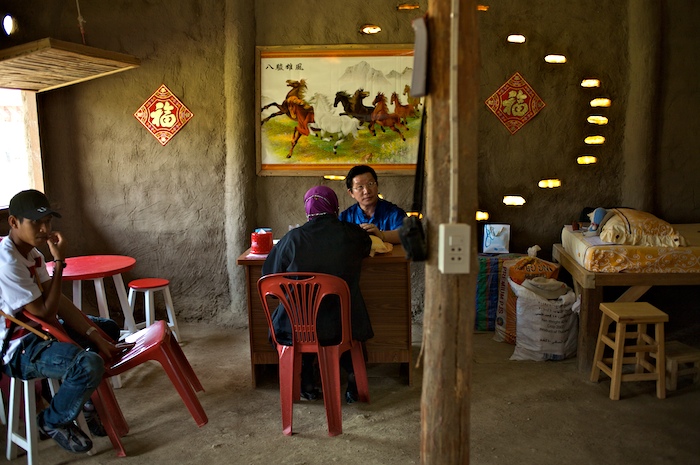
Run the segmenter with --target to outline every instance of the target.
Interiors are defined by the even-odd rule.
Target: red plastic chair
[[[352,340],[351,327],[350,293],[346,282],[341,278],[331,275],[319,273],[290,272],[266,275],[258,280],[258,290],[269,328],[279,356],[279,376],[283,431],[285,435],[292,435],[293,401],[299,399],[301,387],[301,353],[317,353],[318,355],[329,436],[334,436],[342,433],[342,423],[340,369],[339,363],[340,355],[350,349],[360,401],[369,402],[368,382],[362,346],[360,342]],[[319,345],[316,333],[316,319],[321,301],[329,295],[338,295],[340,302],[342,333],[341,341],[338,345],[326,346]],[[282,303],[291,323],[293,334],[293,346],[287,346],[279,344],[274,334],[268,296],[276,297]]]
[[[195,391],[205,391],[177,342],[164,321],[159,320],[152,325],[127,337],[126,342],[134,343],[133,347],[126,352],[105,362],[105,377],[92,396],[93,401],[107,433],[118,456],[127,456],[120,438],[128,433],[128,426],[119,406],[108,378],[118,375],[127,370],[150,360],[160,362],[199,427],[209,422],[207,416],[198,399]],[[40,324],[44,330],[62,342],[75,343],[66,333],[57,320],[53,325],[24,310],[26,317]],[[97,329],[103,337],[109,340],[108,336],[87,317],[83,315],[86,321]]]
[[[120,438],[124,436],[128,433],[128,425],[119,406],[111,386],[108,376],[105,376],[99,386],[93,393],[91,398],[114,449],[116,450],[119,457],[126,457],[126,452]],[[27,318],[40,324],[43,330],[53,336],[57,341],[76,344],[67,334],[64,329],[57,321],[53,324],[48,323],[25,310],[23,313]],[[104,336],[109,339],[99,328],[97,328]]]

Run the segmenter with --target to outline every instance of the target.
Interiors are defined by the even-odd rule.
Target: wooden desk
[[[411,292],[410,269],[410,262],[405,259],[405,253],[401,245],[395,245],[392,253],[380,254],[366,258],[363,263],[360,282],[361,291],[365,300],[375,336],[366,343],[368,363],[397,363],[406,364],[410,386],[412,382]],[[250,248],[237,258],[237,264],[245,267],[252,377],[253,387],[257,382],[259,365],[278,364],[278,356],[268,340],[268,327],[257,291],[257,284],[265,257],[258,255],[249,257]]]

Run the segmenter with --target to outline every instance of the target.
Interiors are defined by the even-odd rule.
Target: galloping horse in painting
[[[268,121],[277,116],[286,115],[292,119],[289,108],[288,99],[296,97],[303,100],[306,87],[305,79],[299,81],[289,80],[286,81],[286,85],[291,88],[286,95],[285,99],[281,104],[274,102],[271,103],[262,107],[261,112],[273,106],[277,107],[278,111],[269,115],[261,121],[261,126]]]
[[[374,128],[374,124],[379,124],[381,128],[388,127],[399,135],[404,142],[406,139],[399,129],[400,128],[407,129],[405,125],[401,122],[401,118],[395,113],[389,113],[386,96],[381,92],[379,92],[373,101],[374,109],[371,116],[371,121],[369,125],[369,129],[372,134],[376,135]]]
[[[337,140],[333,146],[333,153],[336,154],[338,145],[342,142],[349,136],[358,137],[358,129],[360,129],[360,121],[356,118],[351,117],[347,115],[339,115],[335,114],[326,96],[317,92],[308,102],[314,104],[315,114],[315,121],[308,126],[313,130],[320,132],[320,137],[325,141],[332,141],[332,136],[336,136]]]
[[[409,104],[401,104],[397,93],[393,92],[391,96],[391,102],[394,106],[394,111],[399,117],[404,125],[407,125],[407,118],[410,116],[415,116],[415,110],[413,106]],[[406,127],[407,131],[410,128]]]
[[[333,106],[336,108],[339,102],[343,105],[344,111],[339,115],[347,115],[358,119],[361,125],[366,122],[369,123],[371,120],[371,114],[374,108],[366,106],[363,104],[362,100],[370,94],[362,89],[358,89],[351,97],[346,91],[340,91],[336,93],[336,95]]]
[[[262,107],[261,112],[273,106],[277,107],[278,111],[270,115],[261,121],[261,126],[272,118],[281,115],[285,115],[297,122],[293,132],[290,150],[286,158],[291,158],[295,146],[302,135],[308,136],[310,132],[309,128],[309,124],[314,122],[314,110],[312,106],[305,102],[304,97],[306,86],[305,79],[298,80],[300,81],[287,80],[287,86],[292,88],[287,94],[284,101],[280,104],[274,102]]]
[[[355,117],[364,122],[371,123],[372,119],[372,114],[375,108],[368,106],[364,105],[363,100],[369,96],[369,92],[365,91],[361,88],[356,90],[352,97],[350,97],[350,102],[352,106],[352,112],[351,116]]]
[[[334,102],[332,107],[337,107],[340,102],[343,106],[344,112],[340,113],[340,115],[349,115],[353,112],[352,105],[350,101],[350,95],[344,91],[340,91],[336,93]],[[361,124],[364,122],[362,121],[359,123]]]
[[[410,91],[411,90],[410,85],[405,85],[403,95],[407,96],[407,103],[413,107],[414,111],[414,116],[419,116],[419,107],[421,104],[420,98],[414,97],[411,96]]]

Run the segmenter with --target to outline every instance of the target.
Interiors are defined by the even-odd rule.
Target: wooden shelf
[[[138,67],[141,63],[137,58],[127,55],[78,44],[47,38],[9,48],[0,51],[0,87],[5,88],[42,92],[101,77]]]

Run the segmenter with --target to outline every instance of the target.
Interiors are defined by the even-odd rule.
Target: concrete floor
[[[39,463],[48,465],[70,463],[109,464],[276,464],[310,465],[321,464],[406,465],[420,463],[420,369],[414,372],[414,386],[409,388],[397,365],[376,365],[369,367],[371,403],[344,406],[344,435],[328,438],[322,401],[294,404],[294,437],[282,436],[275,371],[256,389],[251,389],[247,330],[222,328],[204,324],[180,323],[185,342],[183,347],[207,391],[199,395],[210,423],[198,429],[158,364],[140,366],[122,376],[124,387],[116,391],[131,430],[124,440],[129,457],[118,460],[106,438],[97,438],[95,456],[77,456],[62,451],[51,441],[41,441]],[[492,333],[474,334],[474,350],[470,463],[479,465],[532,464],[602,465],[607,464],[695,464],[700,453],[700,386],[685,382],[664,400],[657,400],[652,382],[624,383],[620,402],[608,400],[609,381],[592,384],[577,373],[575,359],[561,362],[536,362],[508,361],[514,346],[492,341]],[[414,328],[414,352],[418,353],[421,327]],[[27,463],[24,456],[10,463]]]

